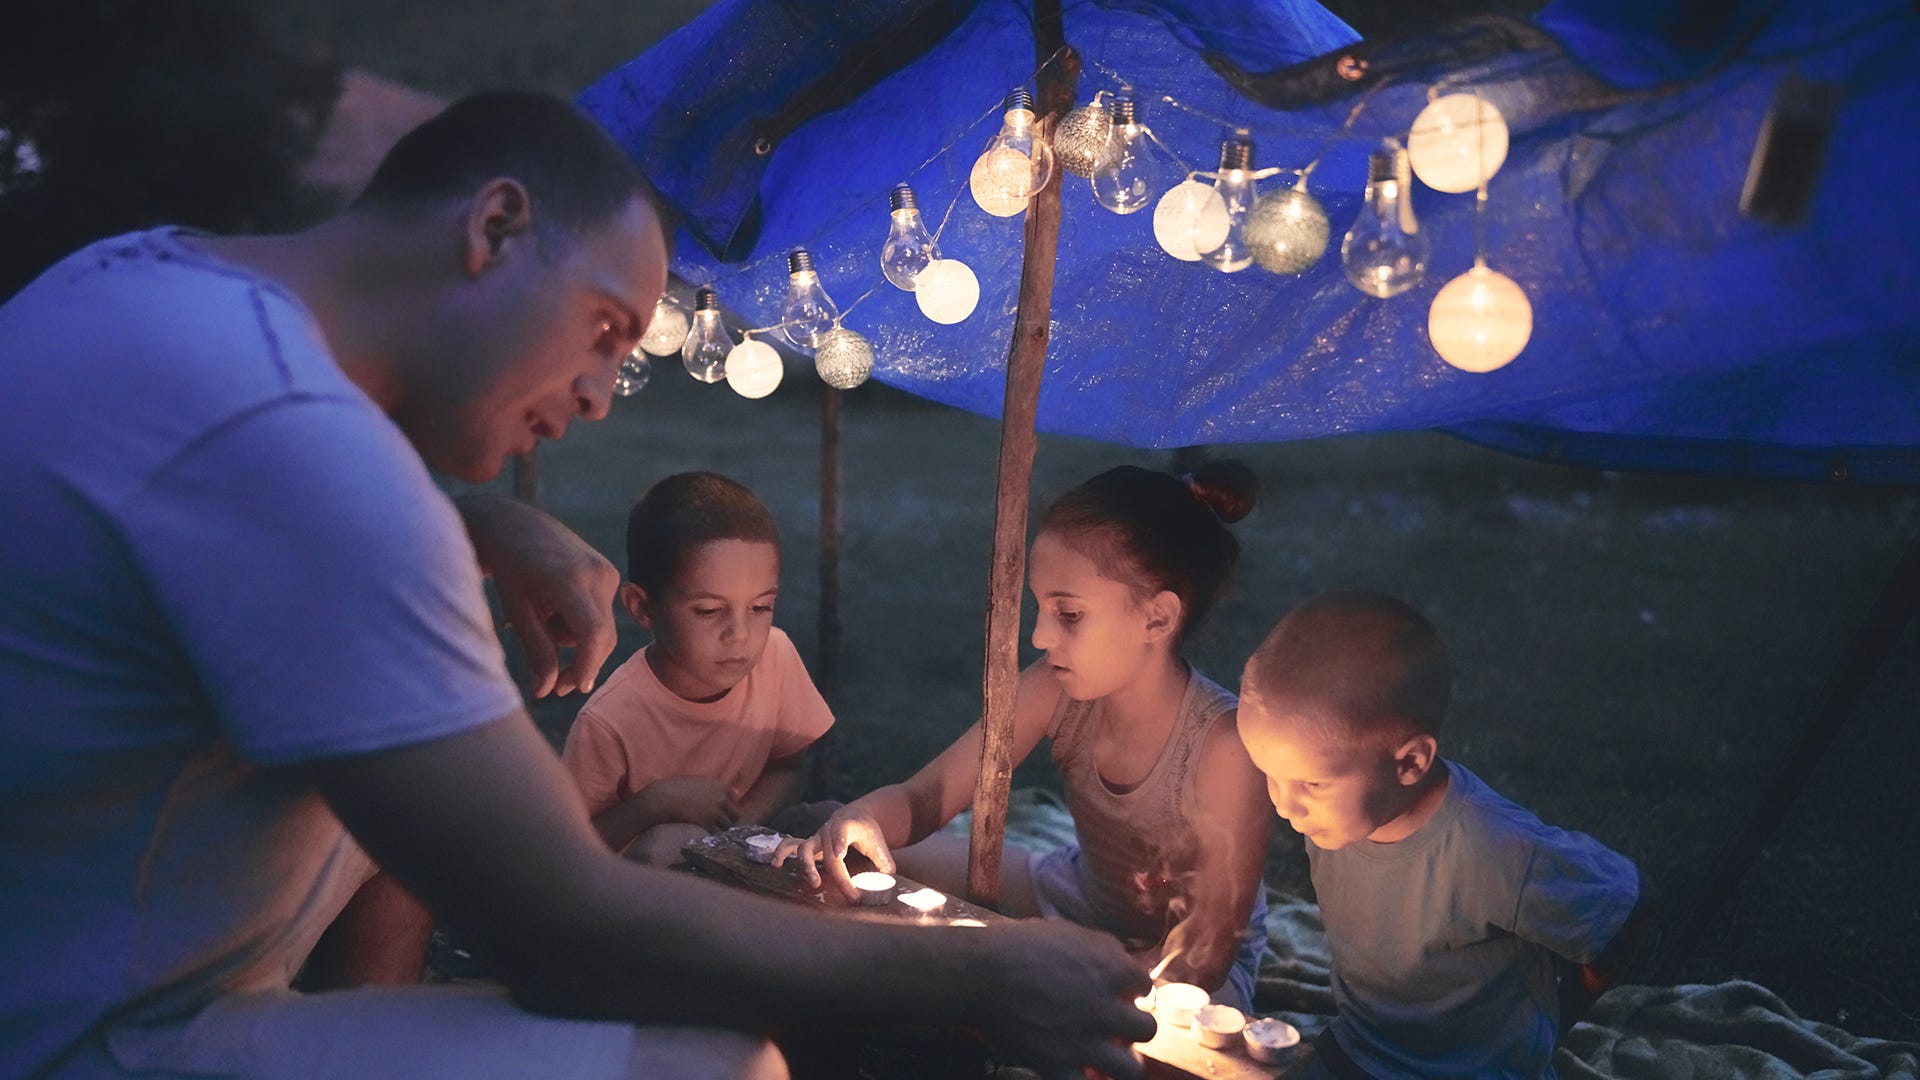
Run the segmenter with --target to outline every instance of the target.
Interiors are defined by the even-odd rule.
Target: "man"
[[[144,1071],[251,1076],[784,1076],[765,1034],[774,1024],[974,1023],[1056,1076],[1139,1073],[1124,1044],[1152,1030],[1130,999],[1145,986],[1116,943],[1068,927],[1033,924],[983,930],[882,927],[814,915],[622,860],[607,851],[505,674],[480,591],[481,563],[493,571],[545,683],[587,686],[608,648],[591,639],[560,674],[541,629],[557,613],[561,633],[604,623],[605,575],[547,520],[497,503],[468,507],[472,541],[426,467],[478,482],[496,476],[506,457],[606,412],[614,375],[665,285],[667,238],[641,178],[591,122],[562,102],[499,92],[465,99],[400,141],[348,212],[301,235],[218,239],[166,228],[104,241],[67,258],[0,310],[0,817],[0,1075],[115,1076]],[[300,996],[286,987],[322,930],[372,874],[368,855],[437,914],[486,946],[514,998],[444,987],[387,987]],[[563,611],[540,565],[595,580],[597,612]]]

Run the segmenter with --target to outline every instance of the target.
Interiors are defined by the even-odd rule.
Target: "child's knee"
[[[637,1027],[626,1080],[662,1080],[669,1077],[679,1080],[791,1080],[783,1055],[768,1039],[735,1032],[683,1027]]]
[[[626,851],[627,857],[634,861],[654,866],[670,866],[681,861],[683,847],[689,842],[709,835],[707,831],[699,826],[685,823],[669,823],[654,827],[636,838]]]

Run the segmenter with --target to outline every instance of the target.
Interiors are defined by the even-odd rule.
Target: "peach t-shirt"
[[[724,782],[736,800],[742,799],[770,762],[802,751],[828,730],[834,720],[787,634],[775,626],[760,661],[738,685],[713,702],[688,702],[663,685],[647,662],[644,648],[618,667],[582,707],[566,739],[561,758],[584,796],[589,814],[595,817],[661,778],[689,775],[709,776]]]

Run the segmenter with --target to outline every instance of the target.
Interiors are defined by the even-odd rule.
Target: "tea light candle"
[[[749,836],[744,840],[748,858],[757,863],[771,863],[775,853],[783,838],[779,834],[769,833]]]
[[[947,898],[944,894],[929,888],[923,888],[902,893],[897,897],[902,903],[918,912],[922,917],[931,916],[944,908]]]
[[[1234,1006],[1219,1004],[1208,1004],[1195,1011],[1192,1016],[1190,1030],[1192,1037],[1203,1045],[1216,1049],[1225,1049],[1239,1041],[1246,1026],[1244,1014]]]
[[[861,904],[878,905],[883,904],[888,900],[895,885],[895,879],[892,875],[877,871],[867,871],[852,876],[852,883],[859,892]]]
[[[1157,1016],[1163,1024],[1176,1028],[1188,1028],[1195,1013],[1209,1003],[1209,994],[1203,989],[1190,983],[1168,983],[1158,987],[1155,992],[1155,1004]]]
[[[1247,1023],[1242,1034],[1248,1055],[1256,1060],[1269,1063],[1278,1062],[1283,1051],[1299,1043],[1301,1034],[1293,1025],[1275,1018],[1258,1018]]]

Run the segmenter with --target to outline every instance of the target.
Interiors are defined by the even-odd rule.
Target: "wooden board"
[[[897,874],[893,895],[882,905],[863,905],[847,900],[835,889],[809,886],[801,872],[798,860],[791,858],[778,867],[751,860],[744,843],[747,837],[772,832],[761,826],[740,826],[689,842],[681,851],[686,862],[698,872],[756,892],[815,907],[835,909],[855,915],[913,922],[948,922],[958,918],[970,918],[989,923],[1007,920],[1005,916],[949,895],[943,910],[936,916],[927,917],[896,899],[898,894],[922,888],[922,884]],[[856,852],[848,852],[848,871],[856,874],[873,866]]]
[[[1197,1077],[1206,1080],[1280,1080],[1302,1074],[1308,1055],[1303,1046],[1289,1048],[1278,1063],[1266,1064],[1253,1060],[1239,1047],[1229,1050],[1216,1050],[1203,1046],[1192,1038],[1187,1029],[1171,1027],[1163,1024],[1150,1042],[1135,1045],[1147,1062],[1146,1076],[1150,1078],[1172,1078]]]

